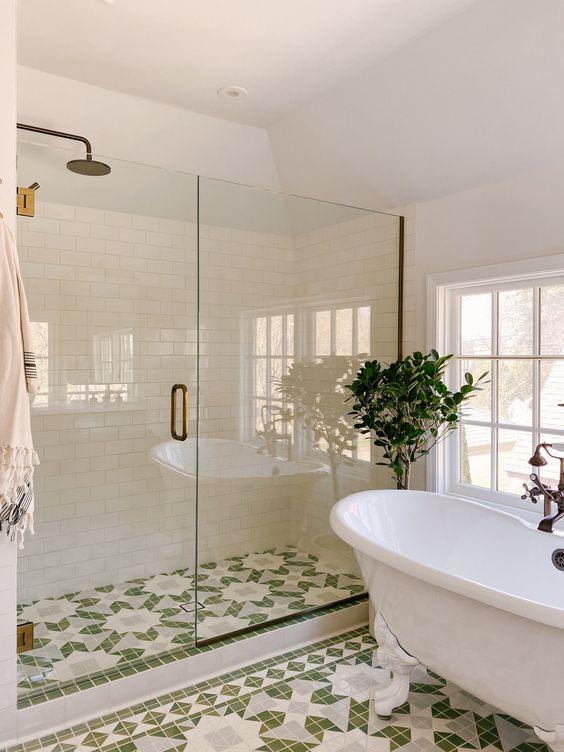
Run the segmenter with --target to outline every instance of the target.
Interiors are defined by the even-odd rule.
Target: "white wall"
[[[15,39],[16,17],[15,0],[0,0],[0,89],[2,100],[0,111],[0,209],[13,230],[15,221],[15,134],[16,104],[16,43]],[[0,747],[15,737],[16,721],[16,665],[15,642],[16,612],[16,545],[7,541],[5,535],[0,533]]]
[[[248,126],[134,97],[29,68],[18,66],[18,121],[82,135],[89,138],[98,154],[269,188],[278,188],[279,182],[267,135],[264,129]],[[70,142],[50,137],[49,144],[69,147]]]
[[[426,346],[426,275],[446,271],[468,269],[475,267],[562,253],[564,249],[564,217],[562,211],[564,191],[564,168],[554,168],[530,173],[508,180],[448,196],[434,201],[418,204],[416,225],[417,303],[417,342],[420,347]]]

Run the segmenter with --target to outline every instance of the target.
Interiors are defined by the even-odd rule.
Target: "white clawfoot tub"
[[[553,551],[564,548],[564,535],[544,533],[520,517],[479,504],[425,491],[366,491],[346,497],[335,506],[330,517],[333,530],[354,548],[377,616],[375,625],[379,664],[393,673],[392,684],[376,692],[374,703],[378,715],[387,716],[408,698],[410,672],[419,662],[479,698],[531,726],[552,749],[564,752],[564,574],[552,562]]]

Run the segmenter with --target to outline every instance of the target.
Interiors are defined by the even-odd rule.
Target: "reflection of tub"
[[[210,480],[240,480],[296,476],[314,476],[328,473],[328,467],[320,462],[305,460],[290,461],[260,453],[257,447],[251,444],[228,440],[203,438],[199,440],[198,471],[201,479]],[[196,477],[196,453],[197,443],[196,439],[189,439],[184,442],[169,440],[155,445],[150,451],[150,459],[177,473],[192,478]]]

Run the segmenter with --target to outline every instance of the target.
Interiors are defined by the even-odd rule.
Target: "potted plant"
[[[354,428],[361,432],[372,436],[374,445],[382,449],[383,461],[377,464],[391,467],[399,489],[409,489],[411,465],[418,459],[429,454],[430,450],[457,427],[463,403],[480,389],[487,372],[475,380],[470,372],[464,374],[465,383],[456,391],[450,391],[443,379],[447,366],[453,355],[440,356],[434,349],[427,355],[417,351],[386,366],[375,360],[366,362],[358,372],[355,381],[345,386],[351,393],[347,400],[353,400],[352,409],[349,414],[355,419]]]

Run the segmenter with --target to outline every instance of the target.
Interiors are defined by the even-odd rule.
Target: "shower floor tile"
[[[23,696],[36,689],[78,679],[179,648],[193,646],[195,638],[193,609],[195,592],[194,575],[189,569],[174,572],[45,599],[18,606],[18,619],[35,623],[35,649],[18,655],[18,694]],[[198,579],[198,639],[207,639],[340,600],[363,592],[364,586],[358,576],[337,571],[310,554],[286,545],[286,547],[201,565]]]
[[[371,702],[375,687],[388,680],[389,673],[379,667],[375,653],[376,644],[366,629],[362,628],[291,651],[77,726],[7,750],[12,752],[276,752],[394,752],[399,749],[409,752],[454,752],[472,750],[484,752],[549,752],[530,728],[475,698],[421,666],[413,673],[408,700],[387,720],[378,718]]]

